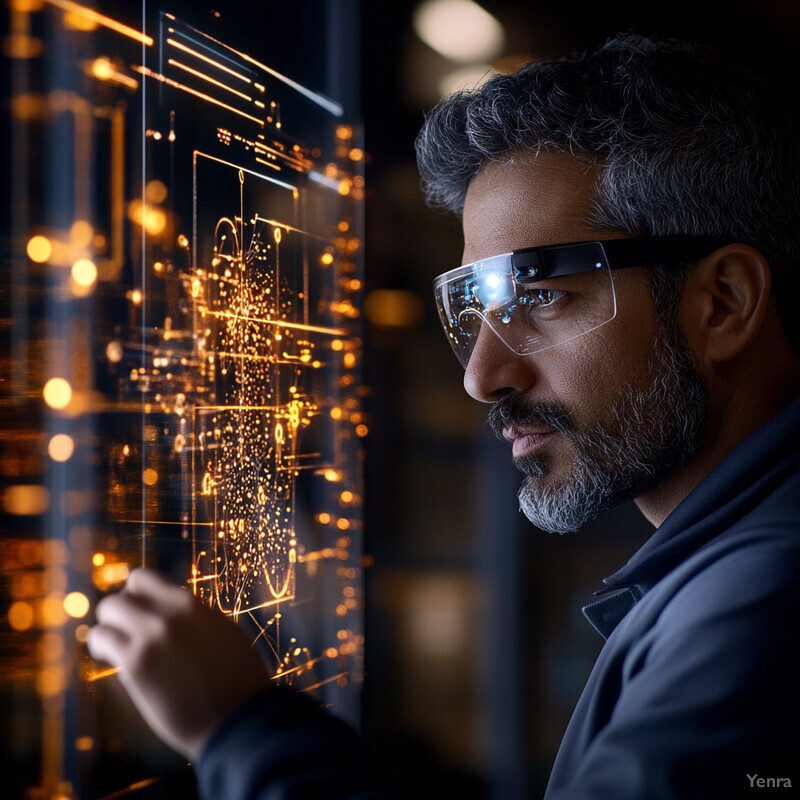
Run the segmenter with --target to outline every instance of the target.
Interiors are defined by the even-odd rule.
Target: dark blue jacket
[[[732,451],[675,510],[624,568],[605,581],[611,594],[586,607],[583,612],[607,640],[578,703],[556,759],[546,796],[547,800],[640,800],[753,797],[755,789],[800,789],[799,723],[800,717],[800,451],[800,401],[796,401]]]
[[[796,401],[736,448],[668,518],[624,568],[606,580],[606,594],[583,611],[607,640],[567,728],[549,783],[546,800],[683,800],[761,796],[760,788],[788,798],[800,785],[797,726],[800,715],[800,631],[798,626],[800,563],[800,401]],[[307,797],[375,800],[399,796],[376,774],[353,732],[305,698],[286,692],[269,692],[238,712],[219,728],[196,767],[201,795],[209,800],[294,800]]]

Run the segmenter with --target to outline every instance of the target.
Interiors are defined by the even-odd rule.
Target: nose
[[[511,350],[487,324],[482,324],[464,375],[464,386],[468,394],[476,400],[492,404],[508,394],[527,391],[536,380],[530,357],[519,356]]]

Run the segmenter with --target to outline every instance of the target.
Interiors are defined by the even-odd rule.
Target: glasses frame
[[[444,314],[442,305],[438,301],[441,287],[456,280],[461,280],[472,272],[478,272],[487,261],[508,259],[514,283],[527,291],[535,284],[549,279],[596,271],[605,268],[609,270],[641,266],[666,265],[698,260],[705,257],[731,240],[705,235],[674,234],[670,235],[629,237],[545,245],[524,248],[457,267],[438,276],[434,281],[434,290],[441,323],[459,361],[466,367],[466,363],[456,348],[452,331],[458,330]],[[516,350],[501,337],[498,338],[516,355],[525,355]],[[616,301],[614,296],[614,314],[604,324],[616,317]],[[593,328],[578,335],[589,333]]]

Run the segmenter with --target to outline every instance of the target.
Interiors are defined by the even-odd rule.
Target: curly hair
[[[787,336],[800,354],[800,154],[781,110],[757,81],[740,70],[724,64],[696,44],[628,35],[614,36],[596,49],[528,64],[512,75],[495,75],[477,90],[459,92],[440,102],[427,116],[416,142],[419,169],[429,205],[461,215],[469,181],[488,162],[501,160],[517,150],[566,152],[596,165],[598,173],[591,224],[635,235],[704,234],[751,245],[764,254],[772,269],[773,290]],[[690,264],[679,268],[651,267],[651,284],[660,315],[672,314]]]

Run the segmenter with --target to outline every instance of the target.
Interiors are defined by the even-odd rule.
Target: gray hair
[[[461,215],[469,181],[488,162],[501,160],[517,149],[565,152],[595,164],[599,171],[591,223],[599,228],[620,230],[631,235],[704,234],[749,244],[763,253],[771,265],[774,293],[788,338],[800,353],[800,271],[800,156],[786,121],[758,83],[740,71],[717,61],[697,45],[621,34],[594,50],[530,64],[511,75],[495,75],[478,90],[459,92],[440,102],[428,115],[416,141],[418,163],[428,204]],[[651,268],[651,283],[660,315],[672,314],[690,264],[680,269]]]

